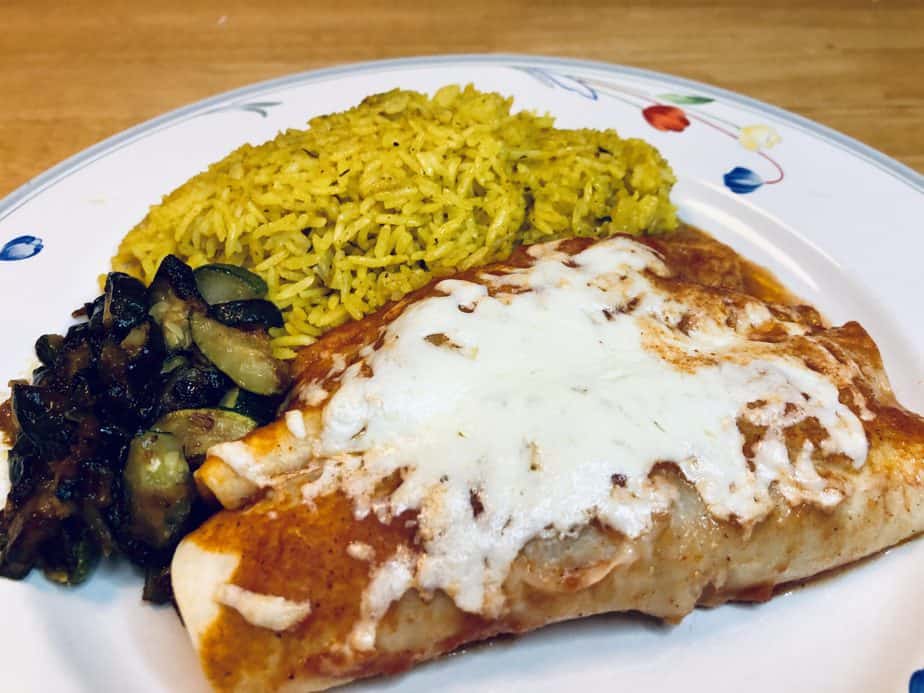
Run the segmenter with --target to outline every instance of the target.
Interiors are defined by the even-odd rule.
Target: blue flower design
[[[909,685],[908,689],[909,693],[924,693],[924,669],[919,669],[912,674],[909,681]]]
[[[757,174],[753,171],[745,167],[737,166],[723,175],[724,184],[732,191],[737,194],[745,194],[750,193],[756,190],[764,184],[764,180]]]
[[[44,247],[41,239],[30,235],[23,235],[15,238],[4,244],[0,250],[0,261],[14,261],[26,259],[32,257],[40,252]]]
[[[657,129],[666,132],[683,132],[694,119],[737,141],[744,147],[760,156],[776,169],[777,176],[766,180],[750,169],[738,165],[723,175],[725,185],[736,194],[748,194],[763,186],[781,183],[785,176],[781,166],[764,151],[781,142],[780,136],[772,126],[761,124],[748,125],[743,127],[712,114],[705,114],[699,110],[686,112],[679,106],[704,106],[715,102],[714,97],[683,93],[665,93],[651,95],[635,87],[630,88],[617,83],[590,77],[584,77],[531,66],[518,66],[514,68],[551,88],[566,90],[592,101],[600,101],[601,95],[621,102],[631,107],[640,109],[647,122]]]

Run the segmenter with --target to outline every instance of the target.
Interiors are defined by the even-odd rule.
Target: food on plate
[[[41,364],[31,383],[16,383],[7,412],[12,490],[0,521],[0,574],[20,579],[38,564],[50,578],[68,585],[84,581],[101,554],[122,553],[147,570],[146,599],[170,599],[168,563],[177,541],[209,514],[189,477],[210,445],[237,438],[274,417],[288,384],[288,359],[323,332],[419,288],[432,278],[506,257],[516,244],[550,237],[658,233],[676,228],[675,209],[668,199],[674,175],[657,150],[641,140],[623,140],[613,131],[555,129],[551,117],[511,111],[511,98],[450,85],[431,97],[401,89],[371,97],[347,112],[312,119],[308,131],[291,130],[256,148],[247,144],[164,198],[122,242],[101,297],[84,308],[86,321],[70,328],[66,336],[46,335],[35,344]]]
[[[444,87],[432,97],[400,89],[371,97],[347,112],[312,119],[308,131],[291,130],[256,148],[247,144],[167,196],[122,242],[101,297],[84,308],[85,320],[62,335],[44,335],[35,346],[41,364],[30,383],[16,383],[8,410],[12,491],[0,521],[0,574],[21,578],[37,565],[58,582],[76,585],[89,575],[100,554],[122,553],[147,571],[146,599],[170,598],[167,564],[179,539],[210,514],[189,476],[212,444],[235,439],[273,418],[289,382],[285,360],[326,330],[401,297],[435,277],[507,257],[515,245],[544,238],[668,232],[678,224],[668,195],[675,178],[657,151],[644,141],[621,139],[612,131],[554,129],[552,118],[511,111],[511,99],[469,88]]]
[[[218,691],[318,690],[354,679],[402,670],[473,641],[600,612],[632,610],[675,622],[698,605],[767,600],[777,585],[812,576],[886,548],[924,529],[924,419],[902,408],[892,395],[876,345],[857,322],[829,328],[813,308],[801,304],[768,275],[705,234],[685,229],[661,237],[560,240],[519,248],[507,261],[441,279],[357,322],[338,327],[299,354],[291,395],[279,419],[237,441],[212,446],[195,483],[226,507],[179,543],[172,565],[176,602],[210,682]]]
[[[656,233],[677,227],[669,195],[675,176],[656,149],[642,140],[620,138],[614,131],[556,129],[552,118],[523,111],[511,113],[512,99],[466,87],[446,86],[431,97],[402,89],[371,96],[349,111],[313,118],[307,130],[289,130],[259,146],[244,145],[167,196],[122,242],[112,268],[151,282],[162,258],[171,253],[195,267],[209,263],[224,263],[249,269],[265,282],[267,298],[282,310],[285,326],[273,330],[275,355],[287,358],[330,328],[369,313],[437,277],[506,258],[516,244],[568,236],[603,236],[615,233]]]
[[[555,129],[551,117],[511,111],[511,99],[450,85],[431,96],[396,89],[255,147],[247,144],[168,195],[123,239],[101,296],[78,311],[66,334],[41,336],[34,347],[41,364],[0,409],[0,426],[8,435],[11,490],[0,519],[0,575],[20,579],[36,567],[61,584],[79,584],[103,555],[123,555],[145,570],[145,600],[176,603],[210,682],[218,691],[313,690],[402,669],[480,639],[601,612],[632,610],[675,621],[698,605],[769,598],[777,585],[808,577],[886,548],[924,529],[924,420],[895,402],[875,343],[856,322],[833,328],[765,272],[702,232],[679,225],[669,197],[674,173],[652,145],[607,131]]]
[[[125,273],[109,273],[104,294],[74,314],[81,319],[63,335],[42,335],[34,347],[40,362],[30,382],[13,383],[5,429],[14,443],[9,453],[11,489],[0,519],[0,575],[22,579],[36,566],[55,582],[72,585],[86,580],[101,555],[121,554],[146,571],[144,597],[151,601],[170,601],[169,563],[178,540],[211,513],[196,493],[191,475],[213,444],[237,439],[272,419],[288,384],[288,365],[272,357],[268,328],[282,324],[279,310],[263,299],[267,289],[260,278],[242,269],[210,264],[193,270],[174,256],[165,257],[148,288]],[[242,282],[253,288],[246,295],[238,289]]]

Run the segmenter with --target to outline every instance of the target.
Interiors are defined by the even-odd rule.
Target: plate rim
[[[277,90],[289,89],[356,76],[407,70],[472,66],[507,68],[535,66],[541,68],[568,70],[591,70],[618,77],[633,77],[653,80],[661,84],[715,97],[730,105],[766,115],[850,156],[909,187],[914,192],[924,195],[924,175],[853,138],[804,117],[739,93],[669,74],[635,67],[597,61],[522,54],[459,54],[455,55],[412,57],[341,64],[323,68],[290,73],[216,94],[169,111],[121,131],[78,152],[42,172],[0,199],[0,221],[33,202],[40,204],[41,196],[68,178],[121,150],[198,117]],[[913,672],[912,681],[919,672]]]
[[[92,163],[141,139],[227,103],[268,91],[358,74],[379,71],[461,65],[494,65],[502,67],[525,66],[589,69],[625,76],[654,80],[717,97],[727,103],[758,111],[768,115],[862,160],[919,192],[924,193],[924,175],[869,145],[827,126],[782,108],[749,96],[706,83],[646,68],[594,60],[521,53],[464,53],[430,56],[412,56],[390,59],[352,62],[292,73],[225,91],[171,110],[123,130],[70,156],[21,185],[0,200],[0,221],[46,190]]]

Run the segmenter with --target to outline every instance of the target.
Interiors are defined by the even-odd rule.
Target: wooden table
[[[924,4],[921,0],[793,0],[787,1],[679,0],[628,7],[616,2],[520,1],[418,2],[359,0],[328,3],[227,0],[148,2],[129,0],[0,0],[0,197],[62,159],[106,137],[170,109],[251,82],[326,65],[381,58],[455,52],[517,52],[581,57],[645,67],[708,82],[782,106],[853,136],[924,172]]]

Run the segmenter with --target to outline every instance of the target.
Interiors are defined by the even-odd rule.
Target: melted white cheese
[[[288,430],[296,439],[304,439],[307,435],[307,433],[302,412],[299,410],[288,410],[284,416]]]
[[[837,386],[796,357],[774,352],[770,345],[747,341],[747,330],[771,318],[769,312],[756,301],[738,316],[737,330],[698,311],[695,330],[679,330],[680,319],[692,309],[656,287],[650,276],[669,272],[652,250],[627,238],[596,243],[570,260],[551,244],[534,248],[535,266],[493,279],[494,286],[523,289],[491,296],[484,285],[454,279],[439,283],[441,294],[417,302],[387,327],[381,348],[363,351],[373,375],[365,378],[358,362],[345,369],[339,388],[325,405],[318,451],[325,460],[321,477],[302,488],[306,501],[340,488],[353,499],[358,517],[373,511],[384,521],[410,508],[418,511],[420,554],[413,562],[403,554],[380,567],[363,597],[363,620],[353,635],[354,647],[372,646],[376,622],[390,602],[412,586],[427,591],[442,589],[464,610],[496,617],[505,606],[501,587],[517,554],[534,537],[569,533],[595,519],[634,538],[651,527],[652,514],[670,508],[670,489],[651,482],[649,472],[658,461],[673,461],[696,487],[712,515],[748,526],[765,517],[773,507],[769,486],[775,483],[788,500],[830,507],[841,500],[841,491],[827,485],[814,468],[812,442],[791,462],[783,438],[784,428],[814,416],[827,433],[820,452],[846,455],[857,467],[865,461],[868,443],[860,420],[839,401]],[[738,418],[767,428],[750,461],[745,458]],[[372,500],[378,483],[401,469],[404,483],[386,499]],[[682,369],[668,359],[671,353],[707,361]]]
[[[355,541],[348,544],[346,551],[349,556],[357,560],[368,562],[374,561],[375,553],[374,547],[364,542]]]
[[[299,389],[297,399],[302,403],[308,406],[318,406],[326,400],[329,394],[323,387],[313,382],[308,382]]]
[[[243,441],[231,441],[214,445],[208,449],[208,454],[219,458],[242,477],[250,480],[262,486],[268,486],[272,480],[262,469],[263,465],[259,463],[250,447]]]
[[[400,598],[414,581],[414,558],[408,549],[402,546],[398,548],[395,554],[374,572],[369,583],[363,593],[361,607],[361,617],[354,625],[348,639],[348,645],[357,650],[370,650],[374,648],[378,622],[384,616],[392,602]]]
[[[279,632],[289,629],[304,620],[311,612],[310,602],[294,602],[279,596],[257,593],[226,582],[218,587],[214,596],[215,601],[238,611],[244,619],[253,625]]]

